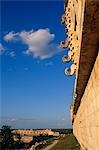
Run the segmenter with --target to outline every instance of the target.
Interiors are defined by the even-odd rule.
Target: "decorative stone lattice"
[[[69,56],[64,55],[66,56],[62,56],[64,57],[62,58],[63,62],[68,62],[72,61],[72,65],[69,67],[65,69],[66,76],[67,75],[73,75],[75,72],[76,74],[77,62],[79,58],[79,52],[78,54],[79,48],[79,44],[78,33],[77,28],[78,30],[78,23],[76,13],[74,8],[74,4],[73,2],[75,1],[68,0],[68,2],[66,1],[64,5],[64,16],[63,14],[61,23],[65,25],[65,31],[68,36],[66,40],[61,42],[60,45],[61,47],[65,49],[65,48],[69,48],[68,55]],[[66,5],[67,2],[67,7]]]

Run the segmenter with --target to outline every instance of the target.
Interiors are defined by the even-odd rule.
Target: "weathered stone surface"
[[[74,134],[78,140],[81,145],[83,149],[94,150],[99,150],[99,53],[98,55],[95,62],[94,66],[87,85],[85,89],[85,91],[82,97],[79,108],[78,107],[77,115],[76,113],[74,121],[73,126],[73,130]]]
[[[76,76],[74,88],[74,95],[73,102],[71,106],[71,115],[73,124],[73,128],[74,134],[78,140],[82,148],[82,149],[91,150],[99,150],[99,0],[68,0],[68,3],[66,0],[64,7],[64,14],[62,18],[62,23],[65,25],[68,37],[68,44],[66,45],[69,49],[68,56],[63,57],[63,61],[65,62],[72,61],[75,66],[76,64],[75,70],[74,72],[72,68],[68,75],[72,75],[75,72]]]

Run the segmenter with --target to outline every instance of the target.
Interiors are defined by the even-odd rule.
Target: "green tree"
[[[0,133],[0,139],[1,145],[1,149],[6,149],[4,150],[8,149],[7,150],[15,148],[14,147],[14,145],[13,134],[10,126],[9,126],[3,125],[5,126],[2,126]]]

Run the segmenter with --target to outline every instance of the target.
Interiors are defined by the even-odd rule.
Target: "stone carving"
[[[64,24],[65,24],[65,18],[66,20],[65,15],[62,15],[61,23]]]
[[[71,51],[68,51],[68,58],[65,54],[62,58],[63,62],[67,62],[71,61],[73,54],[74,54],[73,51],[69,50]]]
[[[69,39],[67,38],[65,42],[63,41],[61,41],[60,46],[63,48],[67,48],[69,45]]]
[[[68,36],[66,40],[65,41],[61,41],[60,46],[65,49],[65,48],[69,48],[68,55],[69,56],[64,55],[62,58],[63,62],[68,62],[72,61],[73,64],[69,67],[65,69],[65,72],[67,76],[72,75],[77,72],[76,71],[77,66],[76,66],[78,59],[78,55],[79,45],[77,31],[74,29],[76,29],[75,26],[77,26],[77,21],[75,25],[75,21],[73,23],[73,19],[74,21],[76,17],[75,18],[76,14],[77,13],[73,12],[75,10],[71,10],[72,6],[72,1],[68,0],[68,4],[67,2],[65,6],[64,4],[64,9],[65,11],[63,16],[62,14],[62,18],[61,23],[65,25],[65,31]]]
[[[71,66],[65,69],[65,74],[68,76],[72,76],[76,71],[76,66],[77,68],[76,64],[72,64]]]

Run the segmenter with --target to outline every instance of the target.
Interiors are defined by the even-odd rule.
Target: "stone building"
[[[63,56],[63,61],[66,62],[72,62],[72,65],[65,69],[65,73],[69,76],[74,74],[75,76],[74,92],[73,101],[71,105],[71,114],[73,126],[73,132],[75,136],[80,144],[82,149],[87,150],[99,150],[99,0],[65,0],[64,7],[64,14],[62,17],[62,22],[65,26],[65,31],[67,35],[67,39],[66,40],[61,42],[61,46],[62,48],[66,48],[68,52],[68,56]]]
[[[41,129],[35,130],[29,129],[31,130],[27,129],[19,129],[17,130],[13,130],[13,133],[16,135],[16,134],[20,134],[21,136],[21,140],[26,143],[28,143],[33,140],[33,136],[46,135],[50,136],[49,135],[55,136],[59,136],[59,132],[55,132],[50,129]],[[14,136],[14,140],[17,141],[17,140],[16,136]]]
[[[24,130],[26,129],[17,129],[19,130],[15,130],[12,132],[17,134],[24,135],[30,135],[35,136],[33,135],[37,136],[41,134],[42,135],[50,135],[57,136],[60,134],[57,132],[55,132],[50,129],[37,129],[39,130],[28,129]]]

